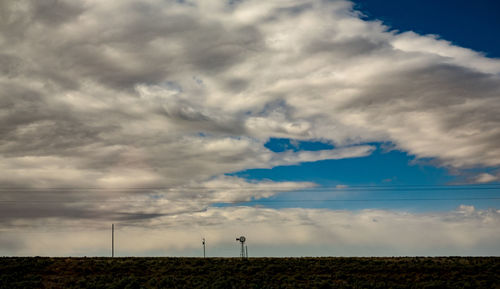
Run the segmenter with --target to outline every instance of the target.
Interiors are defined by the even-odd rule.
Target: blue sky
[[[391,143],[372,143],[378,148],[370,156],[337,160],[326,160],[290,166],[280,166],[270,169],[252,169],[229,174],[254,180],[293,181],[311,181],[323,187],[333,187],[337,185],[358,186],[364,185],[394,187],[384,191],[371,192],[370,189],[358,188],[355,193],[349,192],[337,198],[335,189],[330,189],[331,193],[316,192],[285,194],[281,197],[272,197],[274,201],[293,199],[323,198],[327,199],[344,198],[350,199],[405,198],[413,199],[418,198],[481,198],[498,197],[498,190],[486,190],[472,186],[462,186],[468,183],[466,170],[460,173],[439,165],[431,159],[419,159],[409,153],[395,149]],[[363,13],[364,19],[381,21],[391,29],[400,32],[413,31],[419,34],[433,34],[456,45],[479,51],[490,57],[500,57],[500,38],[491,36],[500,30],[500,18],[498,14],[500,2],[484,0],[475,2],[446,0],[442,1],[425,0],[421,1],[355,0],[355,9]],[[352,203],[346,202],[278,203],[268,203],[256,201],[242,204],[281,207],[319,207],[337,209],[387,208],[422,211],[449,210],[465,203],[481,208],[499,207],[500,200],[471,200],[429,201],[356,202]],[[309,150],[323,150],[335,148],[332,144],[324,141],[300,141],[289,139],[272,138],[266,143],[266,147],[275,152]],[[458,191],[449,191],[435,190],[436,186],[461,185]],[[490,172],[496,168],[478,168],[471,170],[477,172]],[[407,185],[426,187],[407,189]]]
[[[318,184],[316,188],[285,193],[266,200],[259,200],[238,204],[242,205],[250,205],[269,206],[274,208],[301,207],[359,210],[369,208],[386,209],[396,209],[414,211],[444,211],[451,210],[465,203],[480,208],[498,207],[499,200],[492,200],[488,198],[498,197],[498,187],[493,183],[482,185],[469,184],[463,175],[450,172],[447,168],[433,165],[432,159],[419,160],[405,152],[394,150],[388,144],[371,144],[378,147],[373,153],[365,157],[310,162],[291,166],[280,166],[269,169],[252,169],[230,174],[256,181],[269,180],[281,182],[288,181],[309,181]],[[291,143],[289,139],[271,139],[266,145],[269,149],[279,152],[286,150],[298,151],[330,149],[334,147],[323,142],[305,141],[296,141]],[[295,200],[308,200],[303,202],[296,202]],[[320,200],[331,200],[324,203]],[[344,189],[338,185],[349,187]],[[438,199],[433,201],[425,199]]]
[[[430,0],[412,1],[356,0],[356,9],[364,13],[368,19],[377,19],[393,29],[401,31],[414,31],[420,34],[435,34],[460,46],[483,52],[490,57],[500,57],[500,39],[492,35],[500,29],[500,20],[498,16],[500,5],[499,1],[483,0],[476,1],[448,0],[436,1]]]
[[[117,225],[119,255],[198,255],[201,238],[206,238],[216,256],[232,256],[235,237],[247,235],[253,256],[362,255],[498,255],[500,240],[500,98],[500,25],[498,1],[464,1],[322,0],[244,1],[194,0],[178,1],[152,0],[24,1],[3,0],[0,30],[0,216],[0,255],[107,255],[110,223]],[[272,250],[276,244],[283,244],[281,251]]]

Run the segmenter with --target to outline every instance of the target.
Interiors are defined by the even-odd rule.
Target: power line
[[[500,200],[500,197],[463,197],[461,198],[382,198],[360,199],[283,199],[277,200],[261,199],[234,201],[214,200],[197,200],[199,201],[205,201],[209,203],[236,204],[255,202],[258,203],[276,203],[299,202],[372,202],[395,201],[453,201],[476,200]],[[64,200],[0,200],[0,204],[32,203],[136,203],[153,202],[156,200],[129,200],[125,201],[109,200],[77,200],[66,201]],[[194,199],[192,200],[175,200],[174,202],[194,202],[198,201]]]
[[[416,191],[500,191],[500,187],[455,187],[457,188],[449,187],[433,187],[411,188],[391,188],[386,188],[266,188],[219,188],[191,189],[182,189],[172,190],[169,192],[200,191],[229,190],[238,191],[247,191],[260,192],[265,191],[296,192],[300,191],[309,192],[341,192],[345,191],[358,192],[388,192],[393,191],[397,192]],[[161,189],[70,189],[66,190],[60,189],[18,189],[14,190],[0,189],[0,192],[9,193],[17,192],[22,193],[41,192],[39,193],[47,192],[45,193],[56,192],[88,192],[92,191],[99,192],[116,192],[139,191],[155,191]]]
[[[500,200],[500,198],[491,198],[487,197],[485,198],[395,198],[373,199],[304,199],[274,200],[255,200],[255,202],[270,203],[276,203],[297,202],[372,202],[395,201],[447,201],[470,200]],[[244,203],[249,201],[244,201]]]
[[[44,188],[26,187],[0,187],[0,191],[56,191],[60,190],[65,191],[90,191],[94,190],[101,191],[141,190],[220,190],[224,189],[233,190],[280,190],[284,189],[303,190],[326,190],[333,189],[338,190],[361,189],[440,189],[444,188],[449,189],[500,189],[500,184],[468,184],[462,185],[458,184],[446,185],[335,185],[306,187],[296,187],[302,182],[299,182],[295,185],[286,186],[280,185],[280,182],[276,182],[274,186],[272,185],[267,186],[256,184],[256,187],[224,186],[185,186],[187,187],[171,186],[145,187],[48,187]]]

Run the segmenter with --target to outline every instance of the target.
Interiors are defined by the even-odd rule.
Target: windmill
[[[239,241],[241,245],[240,257],[243,258],[248,258],[248,250],[245,250],[245,244],[246,238],[243,236],[238,237],[240,238],[236,238],[236,241]]]

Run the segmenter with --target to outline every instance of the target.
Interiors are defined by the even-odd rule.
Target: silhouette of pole
[[[112,224],[112,257],[114,257],[114,224]]]
[[[248,258],[248,248],[245,244],[246,258]]]
[[[203,257],[205,258],[206,257],[205,248],[206,244],[205,239],[204,237],[202,242],[203,246]]]

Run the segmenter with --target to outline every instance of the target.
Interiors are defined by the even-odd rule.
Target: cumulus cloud
[[[339,145],[377,141],[389,141],[417,156],[439,158],[444,164],[459,167],[479,165],[495,166],[500,164],[497,148],[500,60],[487,58],[476,52],[455,46],[435,36],[423,36],[410,32],[398,34],[376,21],[363,21],[352,9],[352,3],[345,1],[282,1],[271,3],[248,1],[239,3],[151,1],[113,3],[104,1],[88,1],[80,5],[63,1],[8,1],[3,3],[2,68],[3,154],[56,154],[90,145],[103,145],[102,149],[114,146],[135,146],[149,150],[149,145],[174,142],[180,135],[201,132],[217,135],[246,136],[264,140],[270,137],[306,138],[323,138]]]
[[[159,218],[166,214],[202,211],[216,202],[265,197],[285,190],[282,184],[265,183],[269,190],[262,192],[259,184],[223,176],[228,173],[254,168],[265,168],[322,160],[367,156],[373,149],[370,142],[391,142],[398,148],[418,157],[435,159],[442,165],[458,170],[471,167],[495,167],[500,165],[500,60],[488,58],[474,51],[456,46],[436,36],[394,32],[380,22],[363,20],[350,1],[285,0],[281,1],[109,1],[1,1],[0,10],[0,181],[1,187],[24,189],[1,191],[3,200],[15,201],[20,208],[1,210],[6,222],[36,218],[123,219]],[[299,140],[322,139],[336,145],[334,150],[272,153],[264,145],[272,136]],[[44,209],[28,208],[22,201],[36,198],[59,199],[70,203],[52,203]],[[292,183],[284,185],[293,188],[310,187],[308,183]],[[130,204],[134,197],[146,202],[149,206]],[[214,183],[221,187],[234,186],[233,191],[211,188]],[[127,202],[97,202],[122,198]],[[476,181],[485,182],[492,177],[482,176]],[[162,188],[158,190],[145,190],[140,188]],[[192,186],[202,188],[193,193]]]

